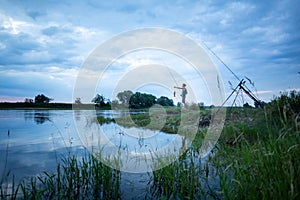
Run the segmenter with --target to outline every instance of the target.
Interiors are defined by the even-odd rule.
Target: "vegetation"
[[[90,101],[94,103],[95,103],[97,107],[109,106],[111,105],[110,100],[105,98],[103,95],[98,94]]]
[[[161,97],[157,99],[157,104],[161,105],[162,106],[174,106],[174,104],[173,100],[170,99],[164,96],[161,96]]]
[[[64,103],[47,103],[43,104],[31,103],[25,103],[21,102],[13,103],[9,103],[3,102],[5,103],[0,103],[0,109],[72,109],[72,104]]]
[[[299,117],[300,97],[300,93],[292,92],[276,98],[263,108],[229,108],[227,111],[227,119],[216,149],[205,164],[201,164],[201,160],[197,159],[198,150],[201,145],[201,135],[205,135],[206,129],[202,129],[197,136],[192,145],[181,158],[170,165],[153,173],[153,178],[151,186],[151,195],[157,198],[165,199],[176,198],[180,199],[182,198],[195,199],[199,198],[228,199],[299,199],[300,195],[300,122]],[[143,119],[143,117],[134,116]]]
[[[42,104],[46,103],[50,103],[48,102],[53,101],[53,99],[48,97],[43,94],[38,94],[40,95],[35,96],[34,102],[37,103],[44,103]]]
[[[156,103],[156,97],[153,95],[144,93],[136,92],[130,98],[129,103],[129,107],[135,109],[148,108],[152,106]]]
[[[166,97],[162,96],[158,98],[151,94],[137,92],[135,93],[129,90],[125,90],[127,91],[119,92],[117,95],[118,100],[113,100],[113,106],[116,108],[121,108],[123,107],[133,109],[140,109],[149,108],[155,104],[158,104],[164,106],[174,106],[173,100],[170,99]]]
[[[285,94],[273,100],[263,109],[239,108],[232,108],[228,110],[227,121],[220,138],[217,153],[211,161],[217,166],[218,173],[221,178],[220,183],[220,191],[226,199],[296,199],[300,197],[300,145],[300,126],[299,119],[300,93],[292,92],[289,94]]]
[[[66,158],[62,159],[61,163],[58,163],[55,173],[45,172],[42,174],[25,181],[25,180],[17,185],[13,182],[11,188],[7,185],[1,184],[0,191],[0,199],[74,199],[116,199],[120,198],[120,172],[112,169],[103,164],[97,159],[90,155],[81,158],[78,158],[72,155],[68,155]]]

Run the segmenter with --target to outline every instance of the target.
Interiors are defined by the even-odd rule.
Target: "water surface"
[[[90,138],[98,135],[95,130],[101,129],[110,142],[119,148],[128,152],[134,152],[142,154],[151,150],[153,151],[165,147],[177,137],[173,134],[167,134],[162,132],[133,127],[129,128],[125,128],[120,126],[115,123],[104,124],[100,126],[95,120],[91,120],[91,116],[101,116],[109,118],[119,117],[127,113],[108,110],[104,111],[66,110],[0,110],[0,174],[2,177],[2,181],[10,181],[5,179],[7,173],[14,174],[15,178],[17,182],[44,172],[55,172],[57,164],[62,158],[70,153],[80,156],[86,153],[87,142],[96,142],[95,138]],[[140,190],[148,183],[149,176],[143,173],[138,174],[124,173],[122,181],[125,189]],[[79,133],[77,129],[76,123],[80,123],[84,127],[84,131]]]

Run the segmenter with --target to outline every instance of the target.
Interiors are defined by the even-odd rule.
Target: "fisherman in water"
[[[181,89],[182,90],[181,94],[183,107],[185,107],[186,97],[187,93],[188,93],[186,88],[186,84],[184,83],[183,82],[182,87],[173,86],[175,87],[173,88]]]

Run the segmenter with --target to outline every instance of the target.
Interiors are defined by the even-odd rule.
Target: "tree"
[[[129,90],[125,90],[127,91],[119,92],[117,95],[117,97],[121,103],[121,104],[126,105],[128,105],[131,97],[133,94],[133,92]]]
[[[153,95],[144,93],[136,92],[131,97],[129,101],[129,107],[132,108],[138,109],[143,108],[148,108],[155,104],[156,102],[156,97]]]
[[[34,101],[34,100],[29,98],[25,98],[24,102],[27,103],[33,103]]]
[[[82,99],[78,97],[78,98],[75,99],[74,103],[77,104],[82,104],[81,100]]]
[[[198,106],[202,111],[205,107],[205,106],[204,102],[200,102],[199,101]]]
[[[92,102],[98,105],[99,106],[105,106],[106,105],[104,100],[105,100],[104,96],[102,95],[97,94],[91,101]]]
[[[243,106],[245,108],[251,108],[253,107],[246,102]]]
[[[168,98],[169,97],[162,96],[161,97],[157,99],[157,104],[160,104],[162,106],[174,106],[174,104],[173,100]]]
[[[53,99],[48,97],[43,94],[38,94],[40,95],[35,96],[34,102],[37,103],[50,103],[48,102],[53,101]]]

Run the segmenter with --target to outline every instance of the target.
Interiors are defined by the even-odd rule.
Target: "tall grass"
[[[191,154],[195,153],[192,149],[188,149],[184,155],[183,155],[177,160],[171,164],[163,168],[153,172],[153,177],[151,181],[150,192],[152,198],[157,199],[182,199],[186,198],[191,199],[198,199],[206,195],[206,185],[204,181],[207,177],[205,177],[205,171],[201,164],[201,159]]]
[[[300,199],[300,116],[299,112],[300,102],[300,94],[293,94],[277,98],[263,109],[239,108],[234,108],[228,109],[226,123],[218,143],[211,157],[203,163],[201,159],[197,159],[197,151],[201,145],[201,134],[199,133],[192,145],[185,154],[176,161],[168,166],[153,173],[153,178],[151,188],[151,195],[156,198],[161,199],[196,199],[200,198],[219,199]]]
[[[227,123],[223,131],[220,141],[219,150],[213,162],[218,162],[218,168],[221,169],[219,174],[227,184],[221,187],[224,198],[229,199],[300,199],[300,193],[300,130],[299,112],[291,107],[285,109],[289,106],[286,102],[291,102],[295,103],[293,96],[288,97],[284,96],[284,101],[276,99],[269,104],[265,109],[255,110],[256,114],[255,119],[251,113],[254,110],[249,110],[248,116],[252,116],[252,123],[237,123],[233,121]],[[230,176],[228,172],[233,172]],[[300,106],[300,100],[297,105]],[[245,115],[236,113],[236,115]]]
[[[61,160],[63,161],[57,165],[56,172],[53,173],[45,172],[41,175],[34,177],[29,180],[24,180],[16,186],[14,180],[12,182],[12,187],[9,188],[2,185],[0,188],[0,199],[14,199],[18,198],[23,199],[120,199],[120,172],[106,166],[91,155],[86,156],[80,159],[73,155],[69,155],[65,158]]]

